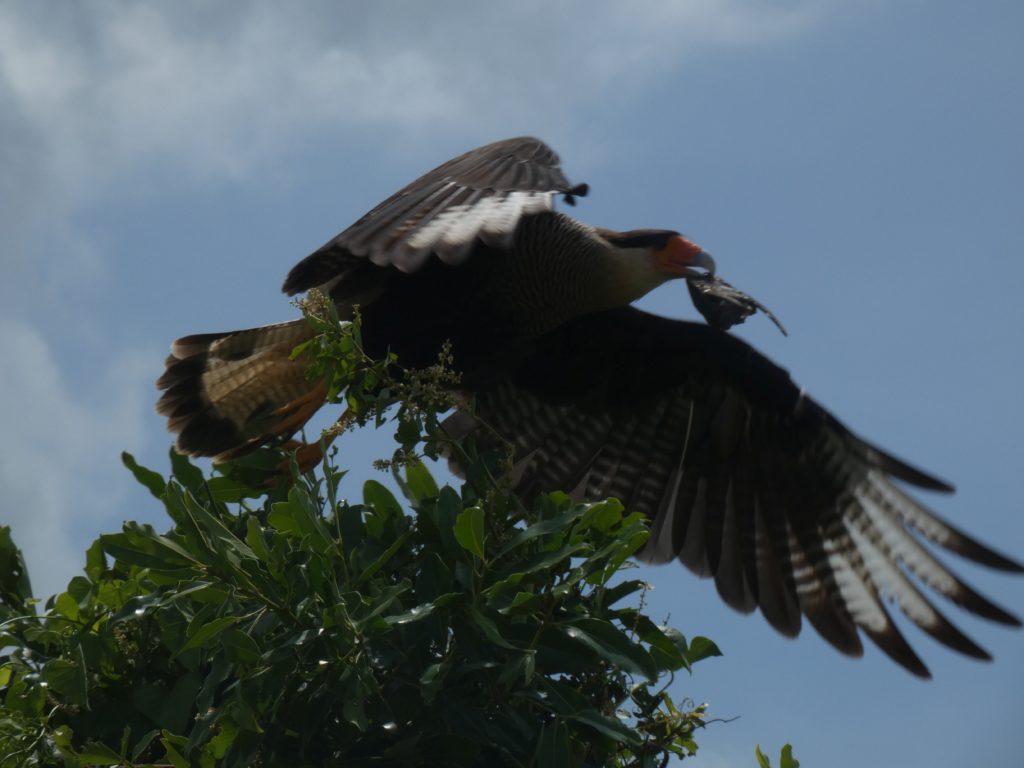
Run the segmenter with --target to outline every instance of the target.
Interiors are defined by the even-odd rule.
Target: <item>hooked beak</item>
[[[656,260],[659,270],[666,272],[675,277],[703,277],[715,275],[716,266],[713,257],[697,245],[680,235],[676,235],[671,238],[664,247],[656,252]]]

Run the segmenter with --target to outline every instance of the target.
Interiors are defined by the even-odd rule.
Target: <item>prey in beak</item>
[[[716,265],[712,256],[695,243],[679,234],[672,234],[655,253],[655,260],[658,270],[676,277],[685,277],[694,304],[710,326],[726,330],[742,322],[757,311],[764,313],[779,329],[784,335],[788,335],[784,327],[774,314],[754,298],[716,276]]]

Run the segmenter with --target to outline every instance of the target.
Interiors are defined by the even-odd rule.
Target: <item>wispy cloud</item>
[[[636,82],[713,47],[772,43],[807,29],[821,14],[821,4],[806,2],[772,4],[731,0],[651,0],[637,3],[593,2],[491,4],[384,2],[358,7],[318,1],[298,5],[267,2],[211,4],[185,0],[170,5],[111,1],[74,4],[12,4],[0,11],[0,65],[7,104],[29,130],[28,140],[45,145],[46,154],[32,153],[38,172],[53,175],[65,189],[147,158],[171,157],[197,172],[221,175],[243,172],[257,158],[288,144],[287,137],[332,125],[387,124],[422,133],[469,123],[502,123],[542,106],[563,111],[602,94],[620,78]]]
[[[3,506],[0,523],[13,526],[15,541],[24,549],[37,595],[49,595],[63,586],[69,574],[81,566],[84,549],[95,534],[101,516],[117,505],[126,484],[109,482],[117,471],[118,455],[125,445],[140,443],[149,403],[142,403],[140,380],[153,378],[146,357],[124,352],[96,366],[91,383],[80,376],[74,388],[69,386],[49,344],[37,331],[24,324],[0,319],[0,424],[4,424],[4,447],[0,467],[0,486]]]

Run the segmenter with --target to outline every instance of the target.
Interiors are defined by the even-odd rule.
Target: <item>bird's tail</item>
[[[157,386],[163,393],[156,406],[157,412],[167,417],[169,431],[177,433],[177,451],[195,456],[213,456],[215,461],[224,461],[241,455],[275,438],[286,438],[301,428],[324,402],[326,391],[324,382],[308,377],[309,361],[304,354],[292,360],[292,351],[300,344],[313,338],[315,332],[304,319],[231,332],[191,335],[175,341]]]

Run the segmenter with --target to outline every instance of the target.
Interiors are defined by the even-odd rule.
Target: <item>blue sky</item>
[[[1024,349],[1021,341],[1024,238],[1024,6],[1010,2],[674,0],[498,4],[388,2],[353,4],[48,2],[0,4],[0,425],[0,515],[26,551],[38,594],[51,594],[76,572],[91,538],[132,518],[164,525],[156,506],[118,464],[122,448],[163,471],[170,439],[151,406],[168,343],[177,336],[289,319],[294,312],[278,289],[289,267],[403,183],[456,153],[495,139],[527,133],[541,136],[558,150],[571,180],[592,185],[576,213],[585,221],[613,228],[662,227],[682,230],[716,255],[722,275],[772,307],[791,332],[785,339],[760,317],[737,329],[859,433],[959,486],[957,496],[926,499],[937,511],[1007,552],[1024,555],[1021,503]],[[753,766],[753,748],[791,741],[804,765],[1019,765],[1019,721],[1024,712],[1024,635],[948,611],[997,658],[986,665],[956,657],[911,628],[906,632],[936,676],[929,684],[913,679],[871,648],[860,662],[842,658],[811,633],[788,642],[757,617],[739,617],[719,602],[711,584],[667,565],[642,571],[655,587],[650,609],[688,634],[711,635],[727,654],[675,683],[679,695],[710,702],[713,716],[740,719],[706,729],[696,766]],[[386,436],[346,435],[342,443],[353,496],[386,446]],[[967,579],[1018,614],[1024,613],[1024,582],[955,562]],[[644,308],[674,316],[694,316],[682,285],[667,285],[643,301]]]

